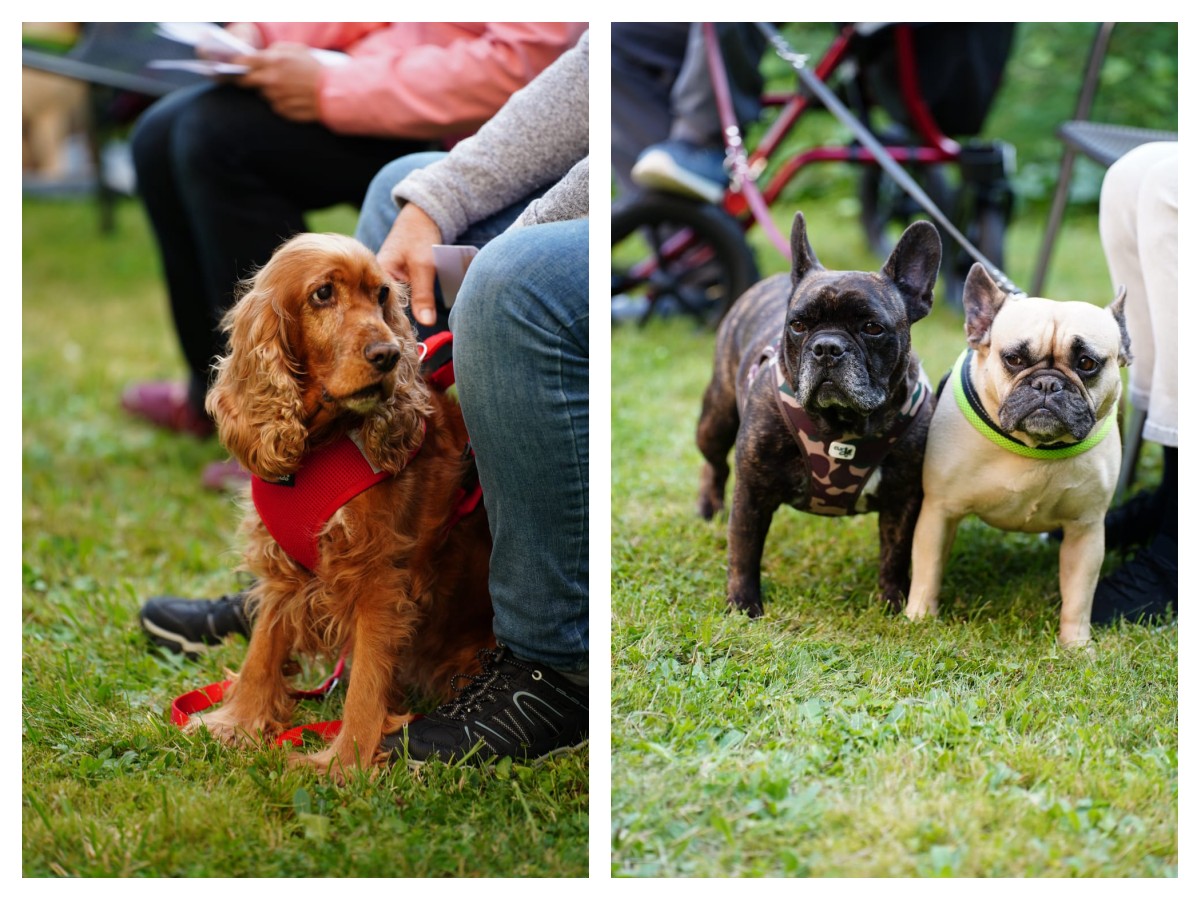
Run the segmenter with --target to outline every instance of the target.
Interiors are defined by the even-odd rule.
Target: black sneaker
[[[587,742],[588,720],[586,689],[577,686],[552,669],[516,658],[507,647],[480,650],[483,671],[469,680],[455,698],[396,733],[384,737],[383,744],[396,762],[402,760],[415,769],[428,761],[484,763],[505,756],[524,763],[540,760],[583,746]],[[455,676],[455,682],[468,676]]]
[[[215,600],[197,600],[165,596],[150,598],[142,607],[139,615],[142,627],[154,643],[169,650],[194,658],[210,645],[220,644],[230,634],[249,636],[251,628],[245,609],[245,593],[221,596]]]
[[[1138,550],[1133,557],[1099,582],[1094,595],[1091,620],[1094,625],[1113,625],[1123,619],[1129,621],[1150,621],[1167,617],[1177,606],[1178,586],[1177,545],[1175,541],[1160,535],[1149,546]]]
[[[1157,534],[1166,511],[1166,501],[1158,490],[1147,490],[1138,493],[1119,507],[1108,512],[1105,518],[1105,550],[1125,549],[1146,544]]]

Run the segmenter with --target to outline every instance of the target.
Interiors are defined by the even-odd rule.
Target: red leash
[[[185,693],[176,698],[171,705],[171,722],[180,728],[188,723],[191,715],[205,710],[223,701],[225,690],[233,683],[230,679]],[[303,731],[312,731],[326,739],[334,737],[342,727],[339,720],[302,725],[289,729],[276,738],[276,746],[282,746],[285,742],[300,747]],[[293,691],[292,696],[301,699],[320,699],[333,691],[339,683],[345,667],[345,655],[339,659],[333,673],[321,685],[314,689]]]

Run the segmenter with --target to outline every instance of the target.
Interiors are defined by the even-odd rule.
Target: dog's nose
[[[364,356],[371,365],[382,373],[390,372],[397,365],[401,351],[398,346],[389,342],[376,342],[366,346],[364,350]]]
[[[1064,385],[1061,379],[1052,375],[1045,374],[1034,377],[1030,383],[1033,389],[1046,394],[1052,394],[1063,390]]]
[[[819,336],[813,340],[809,346],[809,351],[814,359],[827,365],[835,365],[848,348],[845,339],[837,335],[827,334]]]

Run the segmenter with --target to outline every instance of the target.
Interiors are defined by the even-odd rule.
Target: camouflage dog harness
[[[823,437],[815,424],[798,402],[779,362],[779,346],[778,342],[764,348],[757,363],[750,370],[747,383],[752,383],[762,370],[769,370],[777,387],[775,395],[779,409],[798,443],[810,479],[810,493],[807,512],[829,516],[853,515],[866,512],[866,497],[874,488],[879,468],[891,449],[908,431],[932,392],[924,370],[920,369],[907,399],[890,429],[885,434],[864,436],[849,434]]]

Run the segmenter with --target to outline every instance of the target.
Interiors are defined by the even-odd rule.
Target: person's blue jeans
[[[473,227],[456,241],[483,246],[469,268],[450,315],[458,394],[476,456],[493,542],[490,576],[496,638],[518,656],[567,672],[586,672],[588,665],[588,270],[588,221],[584,219],[505,230],[527,204],[523,201]],[[405,174],[439,159],[441,154],[414,154],[385,167],[369,189],[356,237],[377,251],[397,214],[389,191]]]

